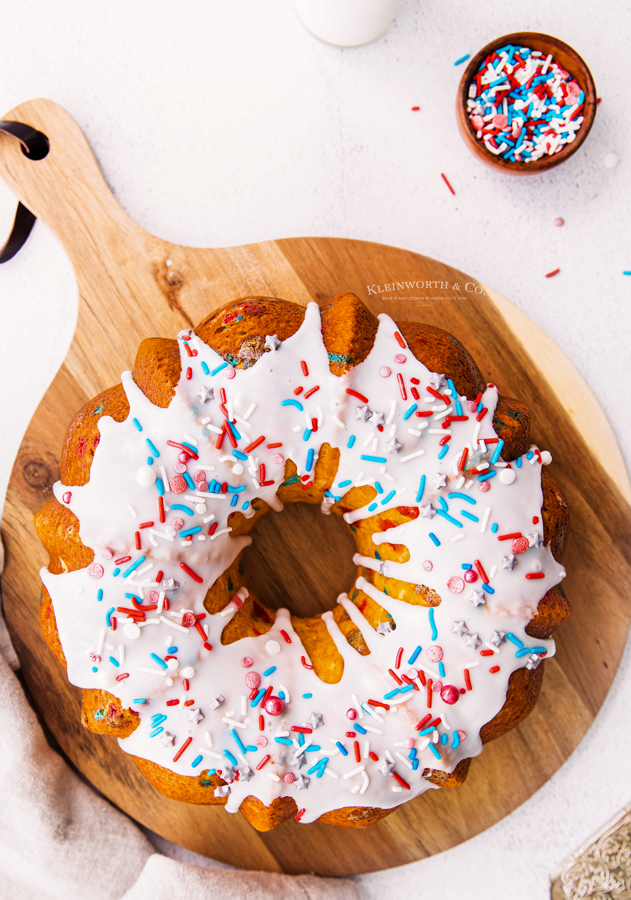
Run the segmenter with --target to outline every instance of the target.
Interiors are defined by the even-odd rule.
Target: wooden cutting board
[[[8,562],[3,583],[6,616],[28,686],[44,722],[65,755],[111,802],[151,829],[189,849],[239,867],[286,872],[349,875],[403,864],[448,849],[494,824],[539,790],[574,750],[593,721],[612,682],[625,643],[631,614],[628,586],[631,569],[631,488],[612,431],[586,384],[553,342],[521,312],[475,279],[434,260],[396,248],[352,240],[290,239],[222,249],[196,249],[176,246],[148,234],[130,220],[111,195],[81,130],[65,111],[50,101],[38,100],[20,106],[4,118],[25,122],[49,135],[51,153],[41,161],[29,161],[10,137],[0,136],[0,173],[22,201],[56,233],[74,264],[80,299],[77,327],[67,356],[25,434],[11,477],[2,525]],[[256,293],[321,304],[342,291],[354,291],[374,312],[387,311],[395,320],[420,319],[451,330],[468,347],[487,379],[497,383],[502,393],[525,400],[533,412],[533,438],[554,456],[554,473],[568,497],[573,528],[565,560],[569,576],[564,584],[575,614],[558,635],[558,654],[547,663],[542,695],[535,712],[520,727],[491,745],[473,765],[464,788],[425,793],[368,830],[289,822],[267,834],[256,833],[242,816],[171,801],[154,791],[113,738],[95,736],[80,726],[80,691],[68,684],[64,672],[47,648],[38,629],[39,567],[48,561],[31,525],[34,513],[51,498],[63,436],[73,413],[95,393],[119,381],[121,371],[132,367],[137,345],[145,336],[173,336],[232,298]],[[337,592],[350,587],[352,546],[334,517],[322,518],[302,504],[265,519],[245,562],[251,579],[265,599],[278,606],[278,595],[298,614],[332,606]],[[315,598],[307,608],[298,586],[309,577]],[[310,562],[305,564],[301,550],[311,541]]]

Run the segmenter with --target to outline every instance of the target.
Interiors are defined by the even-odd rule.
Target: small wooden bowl
[[[512,174],[523,175],[545,171],[559,165],[575,153],[584,142],[594,122],[597,104],[596,90],[593,78],[587,65],[577,52],[558,38],[539,33],[525,32],[509,34],[496,39],[485,46],[471,59],[463,75],[458,88],[456,111],[459,130],[468,147],[481,161],[494,168]],[[584,120],[576,134],[575,140],[551,156],[545,155],[532,162],[521,162],[509,160],[491,154],[477,138],[475,130],[468,117],[467,106],[469,85],[487,56],[506,44],[523,46],[542,52],[545,56],[549,55],[571,74],[585,93],[583,114]]]

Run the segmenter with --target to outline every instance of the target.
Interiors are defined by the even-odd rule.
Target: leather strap
[[[46,135],[20,122],[6,121],[0,121],[0,131],[15,137],[20,142],[22,151],[27,158],[36,161],[45,158],[49,151],[49,142]],[[27,239],[37,217],[19,201],[11,232],[5,244],[0,249],[0,264],[6,262],[15,256]]]

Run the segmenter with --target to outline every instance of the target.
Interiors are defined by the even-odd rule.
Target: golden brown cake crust
[[[304,319],[304,309],[287,301],[263,296],[238,299],[205,317],[194,333],[236,368],[248,368],[263,354],[266,334],[285,340],[297,331]],[[368,357],[379,322],[354,294],[343,294],[321,309],[322,331],[332,373],[339,375]],[[122,422],[130,410],[121,385],[116,385],[89,401],[73,418],[63,444],[60,478],[65,485],[82,485],[88,482],[91,463],[99,439],[98,420],[106,414]],[[397,323],[413,354],[430,369],[452,378],[458,391],[469,396],[485,391],[486,385],[477,365],[459,341],[441,329],[420,323]],[[91,564],[95,554],[81,543],[77,518],[55,499],[36,514],[36,530],[49,552],[51,573],[76,570]],[[151,402],[161,407],[168,407],[181,373],[177,340],[153,338],[141,342],[133,371],[134,380]],[[504,706],[480,731],[485,743],[512,729],[532,711],[540,691],[544,664],[535,669],[517,669],[511,676]],[[170,798],[197,804],[225,805],[225,799],[214,797],[214,789],[223,783],[219,775],[180,776],[154,763],[134,757],[141,771],[157,789]],[[81,722],[92,731],[124,737],[137,728],[138,716],[105,691],[85,690]],[[321,617],[291,620],[320,679],[333,684],[342,677],[343,662]],[[320,504],[336,473],[340,452],[324,444],[318,457],[312,485],[306,489],[292,478],[297,471],[291,460],[286,462],[285,481],[277,493],[283,503],[302,502]],[[522,402],[501,396],[494,417],[493,427],[505,443],[502,456],[508,461],[526,452],[530,441],[530,413]],[[553,476],[543,467],[542,477],[544,541],[560,561],[566,544],[569,520],[566,501]],[[249,597],[222,633],[222,644],[267,632],[273,623],[273,612],[260,603],[251,589]],[[418,516],[418,508],[401,506],[358,521],[353,528],[359,554],[372,555],[372,537]],[[547,592],[526,630],[533,637],[546,638],[569,618],[571,608],[560,586]],[[429,607],[440,604],[440,595],[423,585],[412,585],[360,567],[358,573],[381,591],[406,602]],[[265,832],[298,813],[295,800],[281,797],[268,807],[249,796],[240,809],[254,827]],[[223,608],[244,581],[240,556],[209,589],[203,605],[211,613]],[[320,821],[351,827],[365,827],[393,811],[347,806],[323,815]],[[65,664],[49,593],[44,587],[40,609],[40,627],[49,646],[61,663]],[[377,492],[370,486],[352,488],[331,511],[340,516],[369,504]],[[373,627],[386,620],[387,612],[365,592],[355,588],[349,596]],[[332,613],[347,641],[361,654],[369,653],[363,637],[342,606],[337,606]],[[465,758],[451,774],[427,769],[423,772],[432,783],[445,787],[463,784],[471,760]],[[263,500],[255,500],[255,516],[247,520],[240,512],[232,513],[229,520],[234,535],[249,533],[268,508]],[[409,556],[406,546],[385,542],[380,546],[381,559],[404,562]]]

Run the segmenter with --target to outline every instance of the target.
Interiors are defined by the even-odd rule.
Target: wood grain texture
[[[347,875],[400,865],[447,849],[496,823],[540,788],[577,746],[599,710],[617,669],[631,618],[628,582],[631,566],[631,490],[614,437],[587,386],[558,349],[527,317],[474,279],[434,260],[400,249],[356,241],[329,239],[290,239],[234,248],[197,249],[174,246],[142,231],[113,200],[80,129],[63,109],[48,101],[33,101],[7,114],[48,134],[52,152],[41,162],[29,162],[9,139],[0,136],[0,172],[23,202],[52,228],[64,245],[75,267],[80,299],[77,328],[67,356],[26,431],[12,474],[2,523],[8,563],[3,581],[6,615],[27,682],[41,715],[70,761],[111,801],[143,824],[187,848],[239,867],[285,872]],[[65,672],[46,647],[38,629],[39,567],[47,562],[32,525],[33,514],[51,497],[63,436],[74,412],[91,396],[117,382],[121,371],[131,367],[140,340],[159,335],[170,337],[234,297],[261,294],[323,303],[345,290],[353,291],[375,312],[387,311],[394,319],[426,321],[452,331],[472,353],[484,375],[505,393],[527,402],[533,414],[533,438],[554,455],[554,473],[566,495],[572,513],[572,531],[564,562],[569,574],[564,584],[575,614],[559,634],[557,657],[548,661],[541,698],[531,718],[505,737],[487,746],[461,789],[430,791],[368,829],[342,829],[320,824],[302,826],[292,820],[272,832],[258,833],[239,815],[231,816],[219,808],[186,805],[158,795],[112,738],[96,736],[80,726],[80,691],[67,683]],[[323,588],[310,603],[333,606],[336,583],[328,570],[347,566],[346,550],[329,523],[314,525],[313,510],[301,505],[291,509],[291,527],[322,549],[309,562],[315,586],[324,571]],[[291,567],[285,564],[282,518],[278,527],[267,528],[247,564],[250,577],[283,592],[292,611],[307,614]]]

